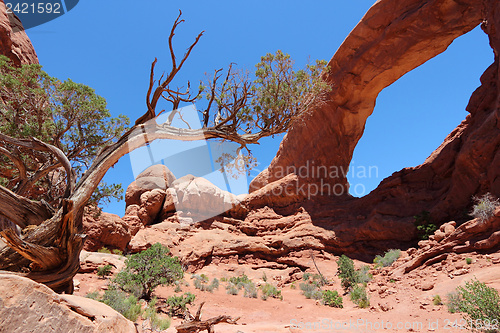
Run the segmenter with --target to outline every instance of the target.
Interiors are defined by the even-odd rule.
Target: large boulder
[[[141,195],[146,192],[156,189],[166,190],[176,178],[172,172],[164,165],[158,164],[159,165],[154,165],[141,172],[136,178],[136,180],[129,185],[126,191],[125,200],[127,206],[134,204],[140,205],[141,201]]]
[[[0,331],[12,333],[38,332],[49,333],[55,332],[66,333],[137,333],[135,325],[110,307],[100,302],[82,297],[70,295],[59,295],[46,286],[37,283],[27,278],[6,274],[0,274]]]
[[[114,249],[124,250],[131,238],[129,227],[126,222],[121,219],[118,215],[102,212],[88,211],[83,218],[83,226],[84,232],[87,236],[84,246],[84,249],[88,251],[96,251],[103,247]]]

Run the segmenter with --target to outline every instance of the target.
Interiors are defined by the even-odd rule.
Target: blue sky
[[[27,31],[45,71],[61,80],[68,78],[92,87],[107,100],[109,109],[113,115],[124,114],[134,120],[146,111],[145,97],[149,81],[149,69],[154,57],[158,58],[157,70],[168,70],[170,66],[167,40],[171,26],[181,9],[186,22],[179,26],[174,41],[179,57],[200,31],[206,31],[177,78],[179,86],[188,80],[194,83],[205,78],[205,74],[233,62],[252,71],[262,55],[279,49],[291,55],[298,66],[302,66],[310,59],[330,59],[345,38],[374,2],[365,0],[349,1],[228,1],[185,1],[145,0],[140,2],[127,0],[84,0],[65,15]],[[355,185],[359,195],[366,194],[378,185],[382,179],[403,168],[420,164],[466,116],[465,107],[471,94],[480,85],[479,76],[493,62],[493,55],[484,32],[477,28],[470,33],[456,40],[447,51],[405,76],[380,94],[373,115],[368,119],[365,133],[355,150],[352,164],[354,168],[374,166],[379,171],[366,178],[351,177],[352,190]],[[263,170],[276,154],[282,137],[266,139],[252,149],[260,164],[257,169]],[[122,182],[125,188],[134,179],[129,157],[124,157],[105,177],[106,182]],[[109,204],[104,210],[123,216],[124,202]]]

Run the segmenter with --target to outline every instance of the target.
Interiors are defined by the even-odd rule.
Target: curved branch
[[[4,155],[10,159],[14,164],[18,170],[19,172],[20,180],[26,179],[27,175],[26,168],[24,164],[19,157],[16,156],[9,151],[5,148],[4,147],[0,147],[0,153]]]
[[[45,220],[52,216],[52,212],[41,202],[33,201],[17,194],[2,186],[0,186],[0,214],[8,219],[23,229],[28,225],[40,225]]]

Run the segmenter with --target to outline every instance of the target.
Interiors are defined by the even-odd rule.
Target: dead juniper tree
[[[5,163],[10,163],[18,178],[9,189],[8,183],[14,181],[5,175],[0,175],[8,179],[0,185],[0,217],[3,225],[15,225],[23,231],[19,234],[12,228],[1,228],[0,235],[7,246],[0,248],[0,270],[27,277],[44,284],[57,291],[71,293],[73,289],[72,279],[79,269],[79,257],[85,237],[82,233],[82,219],[85,208],[106,172],[122,157],[133,150],[158,139],[171,139],[188,141],[209,139],[228,140],[235,142],[250,155],[247,145],[257,143],[263,137],[284,133],[303,112],[320,101],[327,88],[321,77],[326,65],[325,61],[318,61],[302,70],[294,71],[292,59],[279,50],[275,55],[267,54],[256,67],[255,77],[251,80],[249,73],[234,69],[233,64],[225,71],[218,69],[208,82],[193,91],[188,81],[186,88],[171,88],[172,82],[185,63],[203,33],[199,34],[179,62],[174,51],[173,40],[176,29],[181,22],[181,12],[173,24],[168,40],[172,67],[168,73],[155,78],[156,59],[152,62],[149,88],[147,92],[147,112],[135,121],[135,125],[115,141],[109,142],[101,148],[84,172],[78,176],[68,157],[56,144],[50,144],[37,139],[20,139],[0,132],[0,155]],[[31,200],[27,195],[37,183],[38,171],[50,166],[48,172],[56,172],[65,176],[65,185],[51,204],[43,200]],[[197,101],[202,97],[207,98],[200,116],[204,128],[198,129],[172,127],[174,116],[182,117],[178,110],[180,106]],[[157,111],[162,100],[170,103],[173,109],[166,122],[159,124],[155,119],[165,110]],[[52,164],[45,164],[48,159]]]

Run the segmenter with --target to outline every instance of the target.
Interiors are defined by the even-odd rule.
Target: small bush
[[[365,308],[369,307],[370,304],[368,296],[364,287],[357,285],[351,290],[350,295],[350,297],[353,302],[359,307],[361,308]]]
[[[299,286],[302,291],[303,295],[308,299],[313,299],[317,300],[322,299],[323,296],[321,291],[319,290],[317,286],[312,284],[306,283],[300,283]]]
[[[262,276],[262,280],[265,282],[267,282],[267,276],[265,272],[264,272]]]
[[[209,279],[206,275],[202,274],[203,275],[193,275],[192,277],[194,280],[194,284],[195,288],[200,290],[202,291],[206,291],[213,292],[214,289],[218,289],[219,285],[219,281],[215,277],[211,284],[208,284]]]
[[[369,272],[370,268],[368,265],[364,265],[358,270],[357,271],[357,282],[360,283],[367,283],[371,280],[373,276]]]
[[[357,282],[357,273],[354,268],[353,260],[343,254],[337,261],[339,278],[341,279],[341,285],[344,289],[346,291],[352,288]]]
[[[383,257],[382,258],[379,254],[375,257],[374,262],[376,266],[385,267],[391,266],[393,262],[394,262],[399,258],[401,251],[399,250],[390,250],[385,253]]]
[[[343,308],[343,300],[341,296],[339,295],[337,291],[326,290],[322,292],[322,303],[327,306],[339,308]]]
[[[142,313],[141,306],[138,302],[138,300],[135,296],[131,295],[130,296],[121,290],[114,288],[110,288],[106,290],[101,300],[100,301],[106,304],[114,309],[120,313],[128,319],[132,321],[136,321],[140,314]]]
[[[144,311],[143,315],[143,319],[148,320],[149,318],[149,320],[151,331],[156,330],[154,331],[158,330],[162,331],[168,329],[170,326],[171,322],[170,318],[161,318],[158,314],[156,310],[157,299],[154,297],[148,304],[147,308]]]
[[[315,285],[319,288],[328,284],[328,282],[322,275],[318,274],[314,274],[313,276],[312,274],[312,279],[311,283]]]
[[[489,220],[494,214],[496,207],[500,205],[500,201],[489,193],[487,193],[481,197],[473,197],[475,204],[470,214],[472,216],[479,219],[482,222]]]
[[[447,303],[446,303],[448,311],[451,313],[454,313],[459,312],[460,304],[460,297],[458,293],[458,292],[455,291],[447,294]]]
[[[139,298],[151,299],[151,296],[155,288],[159,285],[168,284],[172,284],[176,281],[182,279],[183,275],[182,267],[178,258],[169,256],[169,249],[157,243],[144,251],[130,256],[126,261],[126,265],[125,269],[118,273],[114,281],[118,285],[124,290],[134,293]]]
[[[283,300],[283,297],[280,290],[279,290],[274,286],[268,283],[267,283],[260,287],[263,295],[262,299],[267,299],[267,297],[271,297]]]
[[[110,252],[112,252],[112,254],[119,255],[123,255],[123,251],[122,251],[118,249],[114,249]]]
[[[97,250],[98,253],[104,253],[111,254],[111,252],[108,248],[104,247],[101,247],[103,248]]]
[[[109,264],[107,264],[107,265],[99,267],[98,266],[97,274],[99,277],[103,277],[107,276],[111,274],[111,271],[113,266]]]
[[[235,285],[233,283],[229,282],[226,286],[226,293],[232,295],[236,295],[238,294],[240,289]]]
[[[297,287],[296,286],[296,282],[295,281],[290,284],[290,289],[296,289]]]
[[[413,222],[417,229],[417,234],[420,240],[425,240],[429,239],[429,236],[434,234],[438,227],[433,223],[430,214],[430,212],[426,211],[422,211],[421,213],[415,216],[414,217],[415,221]]]
[[[258,289],[256,287],[254,283],[250,282],[246,284],[244,284],[244,297],[253,298],[257,298],[258,293]]]
[[[239,289],[243,288],[244,285],[248,283],[251,283],[251,281],[244,273],[243,275],[236,277],[231,277],[229,280],[229,282],[236,286]]]
[[[468,265],[472,264],[472,258],[466,258],[465,260]]]
[[[304,281],[308,281],[312,274],[310,273],[304,273],[303,275],[303,279]]]
[[[441,305],[443,304],[442,301],[441,297],[439,295],[435,295],[433,298],[433,304],[437,306],[437,305]]]
[[[175,295],[168,298],[167,297],[166,303],[170,316],[179,315],[183,315],[183,314],[186,309],[187,305],[192,303],[195,299],[195,295],[189,292],[188,292],[183,295],[179,296],[175,296]]]
[[[95,292],[90,292],[85,295],[85,297],[91,299],[99,301],[100,300],[100,296],[98,291],[93,291]]]
[[[488,286],[484,283],[477,280],[473,280],[466,282],[465,287],[460,286],[457,288],[458,298],[456,311],[464,313],[464,318],[471,327],[473,329],[484,329],[487,324],[498,323],[500,322],[500,296],[497,290]]]

